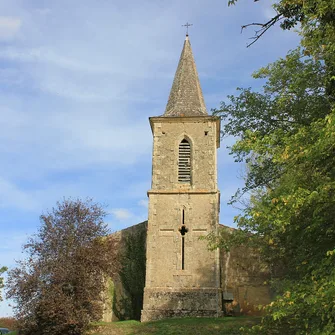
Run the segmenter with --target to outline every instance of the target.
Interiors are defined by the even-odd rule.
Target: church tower
[[[217,185],[217,157],[216,150],[220,144],[220,118],[208,115],[205,104],[188,36],[186,37],[165,112],[162,116],[149,118],[153,135],[152,186],[148,192],[149,204],[147,239],[147,260],[142,321],[147,321],[170,317],[193,316],[220,316],[222,312],[222,299],[220,287],[220,274],[219,251],[208,251],[207,242],[200,238],[218,229],[219,199],[220,195]]]

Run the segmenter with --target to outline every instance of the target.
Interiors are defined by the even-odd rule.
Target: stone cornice
[[[200,189],[196,190],[184,189],[164,190],[160,190],[156,189],[154,190],[152,189],[148,191],[147,192],[148,197],[151,194],[160,194],[164,195],[175,194],[197,194],[201,195],[206,194],[220,194],[220,191],[218,190],[208,190]]]

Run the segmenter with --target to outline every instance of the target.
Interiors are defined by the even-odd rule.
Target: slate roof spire
[[[168,117],[197,116],[203,116],[208,115],[205,104],[199,80],[189,38],[187,33],[177,69],[172,86],[165,112],[163,116]]]

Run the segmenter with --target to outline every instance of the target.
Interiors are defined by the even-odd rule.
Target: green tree
[[[239,226],[246,231],[254,233],[253,237],[259,244],[260,249],[272,270],[274,286],[279,294],[278,298],[267,308],[268,315],[263,321],[263,325],[255,328],[255,334],[268,334],[271,329],[279,333],[298,334],[332,334],[335,330],[334,296],[335,290],[335,273],[333,265],[335,260],[335,144],[335,113],[331,111],[328,115],[306,126],[302,126],[291,135],[281,129],[277,129],[269,134],[262,137],[257,131],[248,131],[242,140],[237,143],[233,149],[239,153],[248,151],[250,160],[248,164],[249,172],[247,178],[252,181],[257,180],[257,187],[253,189],[249,204],[242,215],[238,218]],[[272,179],[261,179],[263,169],[268,178],[273,171]],[[277,167],[270,170],[271,165]]]
[[[40,216],[41,226],[37,234],[28,240],[24,247],[27,254],[26,260],[19,262],[17,267],[9,272],[7,296],[16,302],[15,315],[19,321],[19,326],[23,334],[59,334],[80,335],[86,330],[89,322],[100,319],[102,315],[102,293],[105,288],[104,276],[112,276],[115,272],[117,265],[116,249],[113,238],[107,237],[109,230],[103,220],[105,213],[101,206],[89,200],[64,200],[49,212]]]
[[[273,277],[272,284],[279,295],[266,309],[267,313],[261,325],[245,331],[257,334],[333,334],[335,330],[335,271],[333,266],[335,258],[335,137],[334,78],[335,60],[334,56],[335,30],[335,2],[327,0],[279,0],[274,6],[278,14],[267,23],[259,24],[260,30],[256,33],[255,41],[278,21],[283,29],[289,29],[300,23],[301,47],[288,53],[287,57],[256,71],[254,78],[266,81],[262,91],[254,92],[251,88],[239,89],[240,95],[229,97],[230,103],[224,103],[214,113],[223,117],[223,134],[236,136],[238,140],[231,150],[237,161],[246,163],[245,187],[237,192],[232,202],[237,201],[248,192],[249,200],[240,216],[236,220],[240,229],[232,236],[222,235],[216,243],[228,248],[235,243],[247,242],[258,248],[272,270]]]
[[[2,277],[0,277],[0,297],[0,301],[2,301],[1,290],[4,286],[4,278]],[[7,268],[5,267],[0,267],[0,276],[5,272],[7,271]]]
[[[141,316],[141,311],[143,308],[143,296],[145,284],[146,258],[146,238],[147,232],[145,225],[142,229],[135,233],[129,235],[125,237],[124,246],[120,258],[121,268],[119,273],[122,285],[127,297],[123,301],[122,308],[124,315],[120,314],[120,319],[128,318],[126,319],[140,320]]]
[[[267,32],[272,27],[278,23],[283,30],[288,30],[298,26],[300,27],[301,44],[304,48],[305,55],[310,55],[318,59],[322,59],[327,67],[327,74],[325,87],[334,102],[335,82],[335,43],[334,39],[335,33],[335,4],[334,0],[278,0],[273,6],[276,13],[272,18],[265,22],[259,22],[243,25],[242,30],[250,26],[258,27],[252,41],[249,46],[253,44]],[[234,5],[239,0],[228,0],[228,5]]]

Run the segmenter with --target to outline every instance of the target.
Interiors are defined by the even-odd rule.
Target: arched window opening
[[[183,139],[179,145],[179,150],[178,171],[178,180],[179,182],[190,183],[191,181],[191,150],[190,143],[185,139]]]

